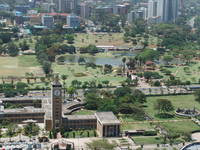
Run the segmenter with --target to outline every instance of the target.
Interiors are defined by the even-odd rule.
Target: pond
[[[85,59],[86,62],[96,63],[94,64],[98,65],[102,65],[109,64],[113,66],[118,66],[122,65],[122,57],[124,56],[128,57],[135,56],[135,54],[130,52],[131,53],[113,53],[113,56],[115,57],[103,57],[87,56],[80,56],[73,54],[75,55],[69,55],[65,56],[65,61],[63,62],[68,63],[78,63],[78,60],[80,57]]]

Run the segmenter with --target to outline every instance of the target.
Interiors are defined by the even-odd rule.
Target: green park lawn
[[[195,131],[199,131],[200,130],[200,126],[193,122],[194,121],[190,121],[186,120],[188,121],[171,122],[160,123],[161,126],[163,127],[168,131],[174,133],[190,133]]]
[[[78,33],[80,34],[76,34],[75,38],[75,42],[74,45],[76,45],[78,47],[86,46],[90,44],[99,45],[106,45],[123,46],[131,46],[131,43],[125,43],[123,39],[123,33],[115,33],[107,34],[109,33],[103,34],[94,34]],[[85,41],[82,41],[83,40]]]
[[[99,68],[94,69],[90,68],[85,68],[85,66],[84,65],[72,64],[59,65],[55,63],[54,63],[52,67],[54,71],[60,73],[61,75],[64,74],[68,76],[68,78],[66,82],[67,85],[70,85],[73,80],[76,80],[84,82],[85,81],[97,81],[97,83],[99,83],[106,80],[110,81],[110,84],[113,85],[120,85],[121,82],[125,80],[125,78],[123,77],[117,76],[115,73],[109,74],[104,75],[102,72],[103,71]],[[77,76],[78,74],[82,74],[82,76]]]
[[[37,61],[36,57],[32,55],[23,55],[25,56],[9,57],[0,57],[0,76],[6,77],[7,76],[25,76],[25,73],[30,72],[28,73],[32,73],[38,76],[44,75],[43,74],[43,72],[38,62]]]
[[[128,123],[124,122],[123,124],[122,122],[122,130],[150,130],[154,129],[153,125],[152,125],[148,122],[134,123]]]
[[[131,138],[133,139],[133,141],[138,145],[153,144],[162,144],[163,140],[161,137],[157,136],[135,136]]]
[[[174,76],[175,76],[182,81],[190,81],[192,83],[198,83],[200,78],[200,62],[195,62],[197,63],[191,63],[190,65],[186,66],[174,66],[170,68],[166,68],[166,69],[171,71]],[[185,72],[184,68],[188,68],[187,72],[186,70]],[[169,78],[168,76],[164,76],[165,78]]]
[[[191,109],[195,107],[196,108],[199,110],[200,110],[200,103],[198,103],[195,99],[193,95],[180,95],[176,96],[161,96],[149,97],[147,98],[147,102],[145,104],[146,107],[144,107],[145,112],[156,120],[164,120],[157,117],[156,118],[156,114],[159,112],[156,110],[155,110],[154,106],[158,98],[159,99],[167,99],[171,101],[173,106],[174,106],[175,111],[178,108],[187,108]],[[178,119],[177,117],[173,119]]]

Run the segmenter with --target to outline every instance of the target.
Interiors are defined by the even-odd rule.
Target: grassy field
[[[157,136],[134,136],[136,137],[132,137],[132,138],[137,145],[154,144],[160,144],[164,141],[163,140],[161,137]]]
[[[8,57],[0,57],[0,76],[24,76],[26,72],[32,73],[39,76],[43,75],[43,72],[41,68],[40,67],[39,63],[37,61],[36,57],[32,55],[28,55],[26,56]]]
[[[142,122],[140,123],[133,123],[135,124],[123,123],[122,126],[122,130],[150,130],[155,128],[151,125],[149,124],[151,123],[146,122]]]
[[[123,46],[131,46],[131,43],[125,43],[123,39],[123,33],[118,33],[106,34],[108,33],[104,34],[99,33],[97,34],[92,34],[78,33],[80,34],[76,34],[75,38],[75,42],[74,45],[78,46],[76,47],[86,46],[90,44],[101,45],[106,45]]]
[[[68,78],[66,82],[67,84],[65,85],[69,86],[73,80],[78,80],[83,82],[86,81],[91,81],[95,80],[98,83],[105,80],[109,80],[111,85],[121,85],[121,82],[125,80],[125,78],[123,77],[117,76],[115,72],[114,72],[110,74],[104,75],[101,68],[91,69],[93,68],[87,68],[86,69],[84,65],[73,64],[59,65],[55,63],[53,63],[52,68],[54,72],[56,72],[60,73],[60,75],[64,74],[68,76]],[[3,76],[3,77],[12,76],[16,76],[20,77],[21,76],[25,76],[26,73],[32,73],[36,76],[42,76],[44,75],[42,69],[35,56],[33,55],[22,55],[24,56],[10,57],[0,57],[0,77]],[[101,53],[94,57],[113,57],[111,53]],[[77,75],[82,74],[81,77]],[[87,57],[87,54],[83,55]]]
[[[187,108],[191,109],[195,107],[196,108],[199,110],[200,110],[200,103],[196,102],[193,95],[181,95],[179,96],[166,96],[152,97],[148,97],[147,99],[147,103],[145,105],[146,107],[144,108],[145,110],[149,115],[157,120],[163,120],[161,119],[156,117],[157,112],[158,111],[154,109],[154,106],[158,98],[159,99],[167,99],[171,101],[174,107],[174,109],[181,108]]]
[[[70,85],[71,83],[71,81],[76,80],[84,82],[85,81],[97,81],[97,83],[105,80],[109,80],[111,85],[120,85],[121,82],[125,80],[125,78],[124,77],[116,76],[116,74],[114,73],[105,75],[103,74],[101,69],[99,68],[94,69],[90,68],[85,68],[85,66],[84,65],[72,64],[59,65],[55,63],[54,63],[52,67],[54,71],[60,73],[61,75],[64,74],[68,76],[68,78],[66,82],[67,85]],[[75,76],[80,73],[84,75],[80,77]]]
[[[166,129],[168,131],[174,133],[190,133],[194,131],[200,130],[200,126],[199,126],[193,122],[191,121],[182,121],[178,122],[170,122],[160,123],[160,125]]]
[[[180,79],[182,81],[190,81],[192,83],[198,83],[198,82],[200,78],[200,62],[195,62],[197,63],[191,63],[190,65],[186,66],[174,66],[170,68],[166,68],[166,69],[171,71],[173,75]],[[165,78],[168,78],[166,75]]]

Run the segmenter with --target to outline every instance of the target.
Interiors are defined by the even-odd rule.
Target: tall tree
[[[153,107],[159,111],[159,113],[166,113],[170,112],[174,110],[174,108],[170,100],[166,99],[158,99],[156,102],[155,106]]]
[[[194,96],[195,96],[195,100],[200,103],[200,90],[196,90],[198,91],[195,91]]]
[[[102,140],[95,140],[91,142],[86,144],[88,149],[89,150],[113,150],[118,146],[116,144],[110,143],[109,144],[108,140],[104,139]]]
[[[30,139],[33,135],[34,136],[38,135],[40,130],[39,126],[34,123],[28,123],[24,128],[24,135],[28,136]]]

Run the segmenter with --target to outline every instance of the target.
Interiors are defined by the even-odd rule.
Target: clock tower
[[[53,129],[59,129],[61,127],[62,123],[62,86],[60,82],[59,81],[59,76],[60,75],[56,74],[52,83],[51,92],[51,96],[52,112],[52,125]]]

